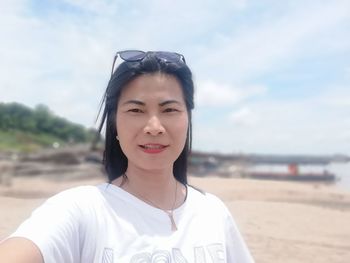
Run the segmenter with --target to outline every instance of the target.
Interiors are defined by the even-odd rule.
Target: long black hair
[[[176,179],[183,184],[187,184],[187,167],[188,157],[191,151],[192,127],[192,116],[191,112],[194,107],[194,88],[191,69],[182,61],[172,62],[161,60],[154,53],[150,53],[145,58],[140,61],[135,61],[131,62],[125,61],[121,63],[112,76],[109,82],[104,95],[104,109],[98,131],[100,134],[104,123],[106,123],[105,138],[105,146],[103,158],[103,162],[108,178],[109,182],[125,174],[128,165],[128,161],[120,146],[119,142],[115,139],[117,135],[116,118],[117,109],[120,96],[123,89],[130,81],[143,74],[160,73],[168,74],[174,76],[180,82],[184,97],[189,119],[189,123],[188,127],[187,136],[184,148],[175,162],[173,166],[173,173]]]

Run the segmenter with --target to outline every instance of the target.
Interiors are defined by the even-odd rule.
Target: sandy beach
[[[350,192],[343,191],[329,185],[250,180],[246,179],[220,178],[213,176],[204,178],[190,177],[190,183],[206,191],[216,194],[225,202],[235,219],[247,243],[256,262],[295,262],[346,263],[350,261]],[[17,177],[13,179],[11,186],[0,186],[0,240],[11,233],[24,219],[28,217],[33,209],[38,206],[48,197],[62,190],[79,185],[93,185],[104,181],[103,177],[90,177],[83,180],[55,180],[37,176],[38,177]]]

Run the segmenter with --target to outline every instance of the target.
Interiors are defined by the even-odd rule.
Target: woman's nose
[[[155,136],[156,135],[162,134],[166,131],[165,130],[160,120],[157,116],[152,116],[148,121],[144,129],[144,132],[151,135]]]

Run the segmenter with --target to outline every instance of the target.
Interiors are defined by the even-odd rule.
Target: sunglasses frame
[[[124,50],[122,51],[118,51],[115,56],[113,61],[111,73],[111,77],[113,75],[115,68],[114,68],[118,57],[127,62],[137,62],[141,61],[149,54],[155,54],[156,57],[166,62],[177,62],[181,61],[186,64],[186,62],[185,57],[181,54],[175,52],[163,51],[151,51],[131,50]],[[134,56],[126,57],[127,53],[132,54],[130,53],[134,53]]]

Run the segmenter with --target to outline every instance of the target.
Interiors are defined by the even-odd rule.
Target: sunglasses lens
[[[157,52],[156,53],[157,57],[166,61],[173,62],[177,62],[181,60],[182,58],[183,57],[179,54],[171,52],[159,51]]]
[[[134,61],[139,61],[143,59],[145,57],[146,53],[142,51],[133,50],[129,50],[127,51],[123,51],[119,52],[120,57],[124,60],[127,61],[133,62]]]
[[[186,63],[185,58],[180,54],[172,52],[164,51],[150,51],[146,52],[138,50],[124,50],[126,51],[121,51],[116,54],[122,59],[128,62],[132,62],[141,61],[145,58],[147,54],[154,54],[157,58],[162,60],[166,62],[175,62],[175,63],[180,61],[184,63]]]

